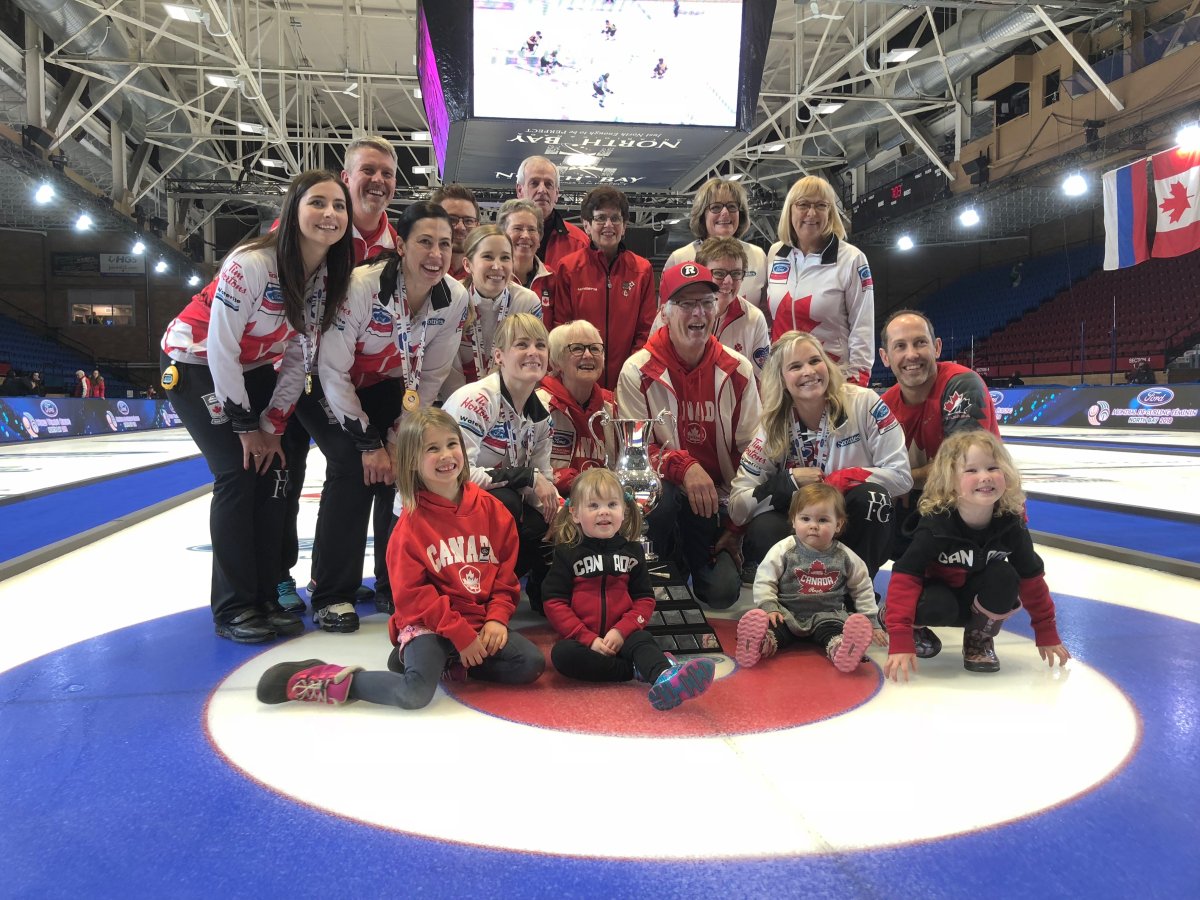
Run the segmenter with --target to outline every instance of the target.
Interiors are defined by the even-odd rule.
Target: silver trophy
[[[647,562],[656,562],[658,558],[648,537],[648,515],[654,509],[662,494],[662,480],[650,462],[647,446],[647,441],[654,425],[663,424],[670,418],[672,428],[676,427],[676,417],[668,410],[663,410],[655,419],[635,419],[613,418],[604,408],[591,415],[588,423],[589,430],[602,446],[607,446],[602,433],[596,434],[595,421],[599,418],[602,430],[612,426],[617,438],[618,451],[616,460],[610,458],[606,461],[626,491],[632,496],[642,515],[640,540]]]

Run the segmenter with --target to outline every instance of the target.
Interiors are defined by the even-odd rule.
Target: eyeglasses
[[[746,271],[738,269],[731,270],[713,269],[711,271],[714,280],[718,283],[723,282],[727,276],[736,282],[743,279]]]
[[[740,210],[740,205],[736,202],[728,202],[724,203],[714,203],[709,205],[706,209],[708,213],[714,216],[719,215],[722,211],[726,211],[732,214],[737,214]]]
[[[587,344],[577,343],[567,344],[565,349],[572,357],[579,358],[583,356],[585,352],[590,352],[592,356],[599,356],[604,354],[605,348],[603,344],[597,343]]]
[[[689,316],[694,314],[699,308],[706,313],[713,312],[717,305],[716,297],[711,297],[700,300],[690,300],[680,301],[672,300],[668,301]]]
[[[819,212],[828,212],[832,206],[826,201],[811,201],[802,199],[794,202],[793,207],[802,212],[806,212],[814,209]]]
[[[479,220],[474,217],[465,217],[450,215],[448,217],[452,228],[461,224],[468,229],[471,229],[478,225]]]
[[[593,214],[591,221],[595,224],[601,225],[610,224],[618,224],[624,222],[624,217],[621,215]]]

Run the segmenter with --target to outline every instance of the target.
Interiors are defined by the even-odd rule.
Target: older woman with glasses
[[[605,366],[605,347],[598,330],[587,320],[577,320],[557,326],[549,333],[549,353],[551,374],[546,375],[536,393],[550,413],[553,429],[551,460],[554,484],[560,495],[567,496],[576,477],[585,469],[605,466],[609,455],[615,450],[615,437],[610,428],[605,428],[598,417],[594,423],[591,418],[604,409],[611,418],[617,416],[613,393],[597,384]]]
[[[699,247],[709,238],[720,237],[737,239],[746,257],[741,292],[752,304],[762,309],[765,302],[767,282],[766,257],[761,248],[740,240],[747,231],[750,223],[747,193],[739,183],[715,177],[701,186],[694,199],[690,219],[690,230],[696,236],[695,240],[675,250],[667,259],[664,270],[684,262],[696,260]]]
[[[788,331],[797,330],[812,334],[842,371],[848,382],[866,387],[874,359],[874,300],[872,275],[864,253],[846,241],[846,231],[837,206],[837,198],[830,183],[817,176],[805,176],[792,185],[780,215],[777,241],[767,254],[771,272],[767,289],[767,315],[771,322],[772,342]]]

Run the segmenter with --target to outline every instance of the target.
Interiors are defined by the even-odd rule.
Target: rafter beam
[[[1113,105],[1118,112],[1123,111],[1125,107],[1099,75],[1095,71],[1085,58],[1060,29],[1049,17],[1040,5],[1033,5],[1032,9],[1072,57],[1105,98]]]

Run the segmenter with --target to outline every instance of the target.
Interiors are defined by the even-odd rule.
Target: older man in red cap
[[[714,608],[727,608],[737,601],[740,590],[740,536],[729,529],[726,508],[728,492],[742,453],[754,435],[761,412],[753,365],[744,356],[724,346],[712,334],[719,288],[708,268],[693,261],[667,268],[661,279],[660,294],[665,325],[622,365],[616,393],[621,417],[653,419],[666,409],[674,417],[654,426],[652,445],[664,477],[664,493],[649,521],[649,536],[664,557],[669,555],[672,528],[677,524],[682,560],[689,569],[696,598]]]

